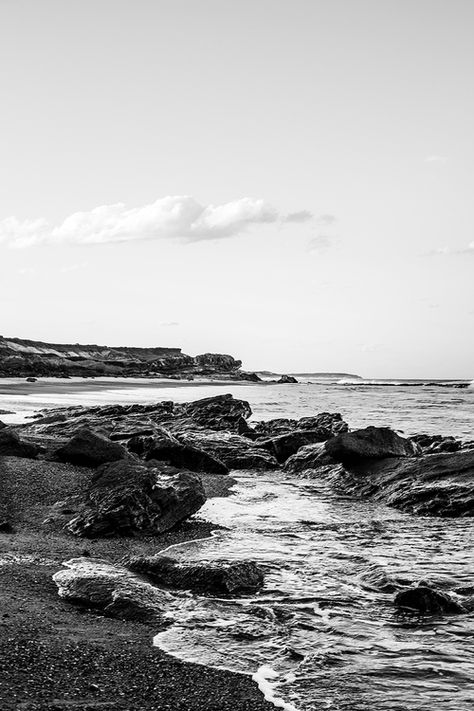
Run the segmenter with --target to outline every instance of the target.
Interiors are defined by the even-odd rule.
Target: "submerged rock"
[[[138,556],[130,558],[125,563],[126,567],[135,572],[147,575],[155,584],[162,585],[167,587],[220,594],[233,594],[257,590],[263,586],[264,578],[263,572],[257,563],[245,561],[241,562],[237,561],[228,562],[224,561],[205,562],[201,563],[179,562],[171,558],[160,555],[153,556]]]
[[[394,604],[399,608],[421,614],[461,613],[466,612],[466,608],[452,596],[447,593],[425,586],[419,586],[402,590],[395,596]]]
[[[187,469],[191,471],[219,474],[227,474],[229,469],[223,462],[203,450],[193,446],[182,443],[163,428],[156,428],[152,436],[133,437],[128,443],[129,450],[146,460],[167,461],[170,465]]]
[[[63,564],[68,568],[54,574],[53,579],[57,586],[59,596],[72,603],[99,610],[108,616],[129,620],[145,622],[162,620],[170,599],[166,592],[158,589],[123,567],[112,564],[104,560],[87,557],[82,557],[69,560]]]
[[[6,427],[0,429],[0,456],[14,456],[24,458],[34,458],[40,453],[41,448],[35,444],[21,439],[17,433],[17,432]]]
[[[225,464],[230,469],[274,470],[279,468],[278,462],[273,455],[247,438],[236,434],[225,432],[194,431],[177,434],[178,439],[184,443],[199,448]]]
[[[161,534],[198,511],[205,502],[206,498],[201,480],[196,474],[186,471],[181,471],[163,464],[151,463],[147,465],[126,461],[120,461],[101,466],[96,472],[85,495],[80,510],[67,525],[67,529],[75,535],[89,537],[120,535],[132,535],[136,533]]]
[[[126,449],[122,445],[111,441],[106,437],[90,430],[84,427],[73,436],[69,442],[55,451],[55,456],[62,461],[74,464],[92,467],[96,467],[106,463],[129,458],[130,456]]]

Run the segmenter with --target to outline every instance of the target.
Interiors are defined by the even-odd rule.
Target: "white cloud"
[[[170,321],[166,322],[161,322],[160,325],[162,327],[175,327],[179,326],[179,322],[173,321]]]
[[[91,244],[156,239],[178,239],[189,242],[227,238],[240,234],[253,225],[273,223],[305,222],[313,216],[306,210],[285,216],[263,200],[246,197],[221,205],[203,206],[191,196],[167,196],[147,205],[129,209],[122,203],[97,207],[91,211],[74,213],[59,224],[53,225],[42,219],[20,221],[15,216],[0,221],[0,242],[16,247],[44,244]]]
[[[463,248],[454,249],[446,246],[442,247],[439,247],[428,252],[426,256],[442,256],[457,255],[474,254],[474,241]]]

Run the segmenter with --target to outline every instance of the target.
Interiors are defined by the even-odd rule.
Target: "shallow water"
[[[187,560],[254,559],[266,569],[265,587],[257,596],[236,600],[190,597],[169,615],[178,622],[155,638],[155,644],[182,659],[254,675],[269,695],[280,699],[283,708],[307,711],[326,708],[349,711],[402,710],[431,711],[435,709],[466,711],[473,708],[474,688],[474,615],[418,619],[399,616],[392,603],[393,594],[380,593],[365,578],[374,568],[413,581],[437,576],[453,587],[474,585],[474,549],[472,519],[453,521],[409,516],[375,503],[333,495],[321,481],[287,479],[283,474],[258,475],[240,475],[230,498],[209,500],[199,515],[228,528],[208,539],[173,547],[166,551],[174,557]],[[274,671],[277,675],[269,682],[264,680]]]

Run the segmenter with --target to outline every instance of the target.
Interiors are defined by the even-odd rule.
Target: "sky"
[[[242,359],[245,368],[280,372],[341,371],[372,377],[474,378],[474,85],[473,0],[40,0],[0,0],[0,334],[54,342],[181,347],[185,353],[224,352]]]

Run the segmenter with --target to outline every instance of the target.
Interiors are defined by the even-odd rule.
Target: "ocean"
[[[434,711],[472,711],[474,695],[474,614],[418,618],[400,616],[393,604],[393,594],[378,591],[376,579],[391,574],[409,581],[434,581],[438,586],[474,588],[474,519],[440,519],[408,515],[374,502],[336,494],[320,479],[295,478],[280,472],[253,473],[239,471],[229,497],[210,499],[197,515],[217,525],[212,537],[171,547],[166,554],[185,560],[254,560],[263,566],[267,578],[263,590],[255,596],[230,600],[179,593],[169,615],[174,624],[154,637],[154,644],[184,660],[250,675],[270,702],[287,711]],[[97,404],[164,400],[187,401],[227,391],[250,402],[254,420],[312,415],[323,411],[340,412],[352,428],[385,424],[407,435],[425,432],[474,439],[474,386],[458,382],[390,381],[322,381],[309,378],[296,385],[250,384],[200,385],[121,381],[39,381],[30,385],[19,381],[0,382],[0,409],[15,413],[0,416],[3,421],[22,421],[40,408],[72,404]]]

